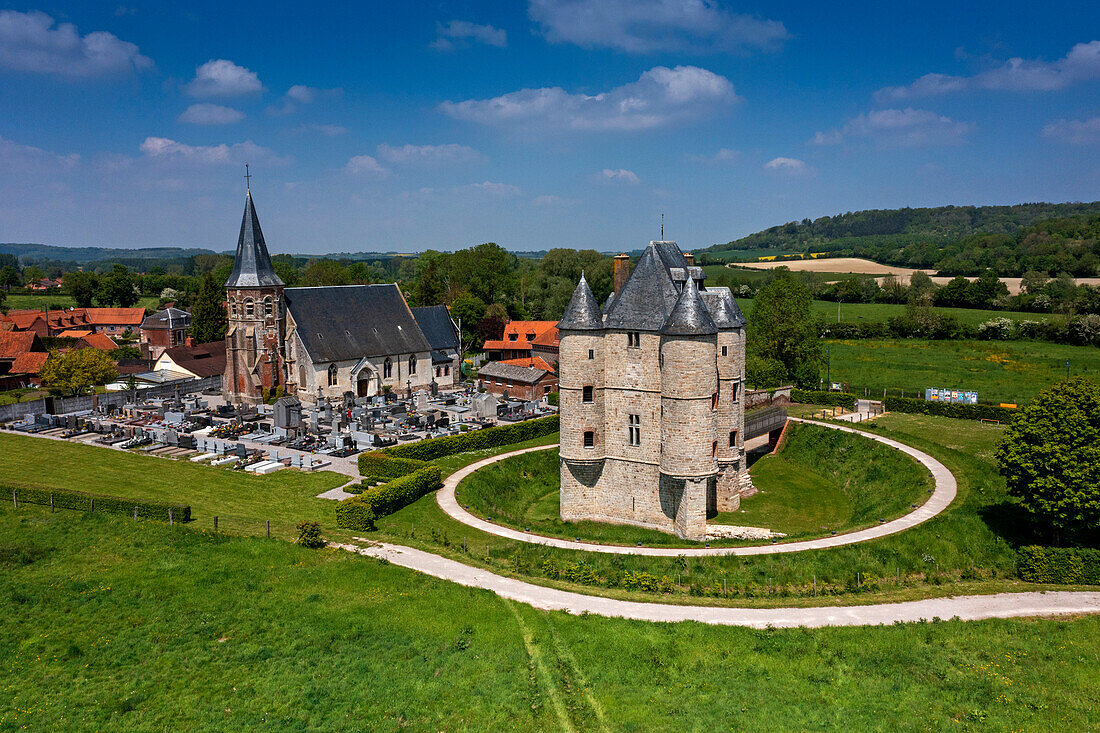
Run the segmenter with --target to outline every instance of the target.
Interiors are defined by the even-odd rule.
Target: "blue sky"
[[[1100,199],[1100,5],[1093,3],[818,3],[745,4],[702,0],[537,0],[526,2],[291,3],[131,2],[124,4],[77,2],[9,6],[0,11],[0,240],[100,246],[199,246],[222,250],[233,248],[242,207],[244,162],[251,163],[253,196],[273,252],[402,251],[452,249],[491,240],[517,251],[564,246],[616,250],[637,248],[657,236],[658,213],[665,212],[666,236],[695,249],[787,221],[870,208]]]

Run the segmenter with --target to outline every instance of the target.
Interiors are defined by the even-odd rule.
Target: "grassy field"
[[[8,293],[4,303],[4,307],[11,310],[24,309],[42,309],[46,307],[54,308],[59,306],[65,308],[77,306],[75,300],[68,294],[56,292],[45,294],[30,294]],[[135,307],[143,307],[149,310],[156,310],[160,301],[159,297],[142,296]]]
[[[910,396],[922,396],[926,387],[937,387],[976,390],[981,401],[1026,403],[1040,391],[1067,377],[1065,363],[1069,359],[1071,374],[1096,378],[1100,375],[1100,348],[1020,341],[1008,342],[967,340],[961,341],[932,341],[906,339],[889,341],[867,340],[828,341],[831,380],[835,382],[847,382],[855,392],[869,389],[872,396],[881,397],[883,388],[889,388],[894,395],[901,388]]]
[[[289,469],[264,476],[100,447],[5,433],[0,435],[0,455],[4,456],[1,482],[14,484],[67,489],[117,496],[168,501],[190,505],[194,524],[200,527],[212,527],[213,516],[218,516],[220,529],[245,534],[260,534],[266,531],[266,521],[271,520],[272,534],[287,539],[296,537],[295,524],[306,519],[319,521],[327,529],[336,528],[332,501],[316,498],[316,494],[346,483],[349,477],[332,472],[305,473]]]
[[[762,458],[752,467],[752,475],[761,492],[743,501],[741,512],[713,517],[715,523],[765,527],[788,534],[792,539],[850,530],[909,512],[911,503],[923,502],[931,485],[920,466],[910,458],[871,440],[811,425],[800,425],[790,428],[782,454]],[[556,450],[521,455],[489,466],[464,479],[456,492],[457,500],[479,516],[492,517],[492,521],[539,534],[613,544],[646,544],[658,546],[700,546],[663,532],[635,527],[594,522],[562,522],[559,513],[559,476]],[[714,546],[745,543],[714,541]]]
[[[669,730],[1086,730],[1094,726],[1100,699],[1100,619],[943,622],[845,629],[755,631],[687,623],[658,624],[544,612],[383,563],[334,550],[310,551],[283,542],[212,535],[183,527],[8,506],[0,509],[0,597],[5,612],[0,631],[0,730],[400,730]]]
[[[1030,320],[1039,321],[1054,319],[1060,317],[1052,314],[974,309],[937,307],[933,309],[938,313],[955,317],[961,324],[974,326],[992,319],[1001,317],[1016,321]],[[893,317],[904,315],[906,306],[901,304],[840,303],[840,322],[884,322]],[[814,300],[811,304],[811,311],[828,323],[837,323],[838,303],[829,301]],[[751,314],[753,299],[747,298],[737,298],[739,306],[747,317]]]

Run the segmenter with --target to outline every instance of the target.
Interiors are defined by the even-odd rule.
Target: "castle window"
[[[718,442],[714,441],[712,444],[712,457],[716,457],[717,455]]]
[[[416,374],[416,368],[417,364],[415,355],[409,356],[408,365],[408,373],[411,375]]]
[[[711,410],[717,410],[718,404],[718,394],[716,391],[712,396],[712,405]]]
[[[588,353],[588,357],[589,361],[594,359],[594,350],[589,348]]]
[[[737,441],[737,429],[729,432],[729,447],[736,447]]]
[[[734,384],[732,390],[732,401],[735,405],[738,401],[738,396],[740,388],[740,384]]]
[[[392,370],[393,364],[391,359],[387,357],[384,362],[383,369],[383,377],[387,379],[392,378]]]
[[[251,298],[247,298],[244,303],[245,312],[245,316],[250,317],[254,315],[254,302]]]
[[[273,315],[273,303],[271,298],[272,297],[268,296],[264,298],[264,316],[269,317]]]
[[[338,382],[338,369],[336,364],[331,364],[328,370],[328,386],[336,386]]]
[[[636,414],[629,414],[628,436],[629,446],[641,446],[640,433],[640,415]]]
[[[585,431],[583,435],[583,448],[594,448],[594,431]]]
[[[593,398],[594,390],[593,386],[584,386],[582,389],[582,403],[593,403]]]
[[[721,349],[721,354],[723,357],[727,356],[727,346],[722,346]]]
[[[628,338],[628,342],[627,344],[628,348],[640,348],[640,332],[628,332],[627,336]]]

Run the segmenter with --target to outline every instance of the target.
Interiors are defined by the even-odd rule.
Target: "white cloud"
[[[430,145],[419,146],[408,144],[398,147],[394,147],[387,144],[382,144],[377,147],[378,156],[389,163],[398,164],[425,164],[466,163],[477,162],[483,159],[482,155],[477,151],[467,146],[456,144]]]
[[[348,133],[347,127],[333,124],[310,124],[304,126],[304,129],[318,132],[328,137],[334,137]]]
[[[630,53],[735,51],[776,50],[789,35],[782,23],[728,11],[712,0],[530,0],[528,11],[530,17],[540,25],[543,34],[551,43],[569,43],[588,48],[609,48]]]
[[[763,167],[766,171],[791,176],[799,177],[808,175],[813,171],[801,160],[788,157],[777,157],[767,162]]]
[[[357,175],[372,175],[376,177],[385,177],[390,172],[373,157],[369,155],[361,155],[350,158],[346,166],[346,170],[350,173]]]
[[[204,125],[219,125],[236,123],[244,119],[244,113],[234,108],[208,103],[197,103],[188,107],[178,118],[179,122]]]
[[[247,95],[262,92],[263,86],[255,72],[224,59],[209,61],[197,68],[195,77],[186,87],[187,94],[197,97],[226,97]]]
[[[1017,91],[1052,91],[1062,89],[1078,82],[1100,78],[1100,41],[1095,40],[1090,42],[1077,44],[1063,58],[1050,62],[1034,59],[1011,58],[1001,65],[971,76],[955,76],[936,73],[926,74],[908,85],[884,88],[876,93],[876,98],[882,101],[900,100],[977,89]]]
[[[522,190],[518,187],[513,185],[496,182],[486,181],[480,183],[474,183],[459,187],[457,190],[478,193],[482,193],[497,197],[504,197],[517,196],[522,194]]]
[[[679,66],[672,68],[658,66],[644,72],[637,81],[594,95],[568,93],[559,87],[520,90],[490,99],[442,103],[439,110],[455,118],[483,124],[502,124],[536,128],[552,128],[572,130],[629,131],[655,128],[697,119],[739,101],[732,83],[724,77],[694,66]]]
[[[596,177],[597,181],[607,182],[624,183],[633,185],[640,183],[640,179],[634,172],[624,169],[603,169]]]
[[[817,145],[836,145],[849,138],[870,139],[884,146],[899,147],[910,147],[960,144],[973,126],[971,123],[955,121],[950,118],[928,110],[907,108],[878,110],[862,114],[846,123],[842,128],[816,133],[810,142]]]
[[[453,50],[457,44],[480,43],[500,48],[507,47],[507,35],[505,30],[489,25],[479,25],[467,21],[453,20],[446,25],[437,24],[437,38],[429,45],[433,48],[444,51]]]
[[[0,168],[8,172],[44,172],[48,171],[71,170],[80,164],[81,159],[78,154],[61,155],[32,146],[23,145],[4,138],[0,135]]]
[[[730,163],[739,159],[740,155],[739,151],[723,148],[712,154],[685,154],[684,159],[692,163],[714,164]]]
[[[1086,120],[1060,120],[1047,124],[1042,130],[1042,136],[1066,143],[1078,145],[1100,143],[1100,117],[1094,117]]]
[[[152,60],[141,54],[135,44],[123,41],[109,32],[93,32],[81,37],[72,23],[59,23],[55,29],[53,17],[35,10],[27,13],[5,10],[0,12],[0,68],[72,78],[83,78],[115,76],[151,68],[153,64]]]
[[[343,92],[342,88],[324,89],[316,88],[303,85],[293,85],[282,97],[279,104],[268,107],[266,111],[270,116],[282,116],[295,113],[300,105],[312,104],[323,98],[338,98]]]
[[[242,143],[199,146],[192,146],[163,137],[147,137],[139,147],[146,159],[203,165],[258,163],[259,162],[271,165],[281,165],[289,162],[290,158],[279,156],[269,149],[248,141]]]
[[[567,206],[572,206],[578,204],[578,200],[565,198],[555,195],[542,195],[535,197],[532,201],[532,205],[550,207]]]

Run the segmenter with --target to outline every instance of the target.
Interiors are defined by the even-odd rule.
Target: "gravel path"
[[[938,598],[906,602],[859,606],[833,606],[798,608],[746,608],[691,606],[627,601],[587,595],[541,586],[510,578],[410,547],[381,543],[370,546],[334,545],[359,554],[386,560],[394,564],[466,586],[489,590],[504,598],[527,604],[543,610],[661,622],[695,621],[708,624],[774,628],[878,625],[926,620],[958,618],[962,620],[1087,614],[1100,613],[1100,592],[1030,592]]]
[[[510,539],[559,548],[604,553],[670,557],[681,556],[760,555],[786,553],[835,547],[867,541],[909,529],[937,515],[949,506],[957,495],[957,482],[949,470],[932,456],[897,441],[844,426],[794,418],[788,418],[798,422],[804,422],[859,435],[897,449],[913,457],[926,467],[934,478],[935,487],[927,502],[900,518],[862,530],[811,540],[755,546],[714,548],[698,547],[666,548],[607,545],[542,536],[501,526],[475,516],[458,504],[454,491],[462,480],[479,469],[498,461],[533,451],[553,449],[556,445],[534,447],[490,457],[469,465],[450,475],[436,494],[438,504],[445,513],[458,521],[490,534]]]

